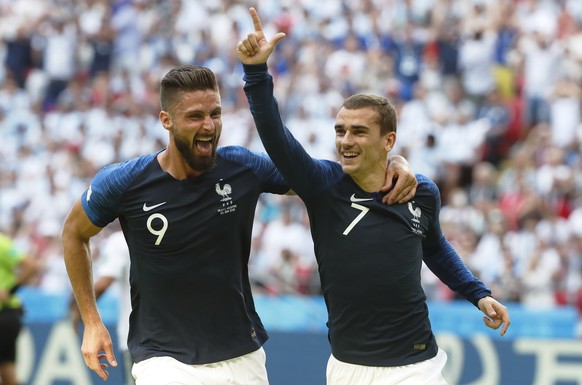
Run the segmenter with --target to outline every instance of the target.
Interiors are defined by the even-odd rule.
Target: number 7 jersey
[[[328,312],[329,339],[333,356],[341,361],[365,366],[400,366],[419,362],[434,357],[437,352],[437,344],[430,325],[425,295],[422,288],[420,271],[423,261],[444,283],[476,305],[479,299],[491,294],[490,290],[469,271],[442,233],[438,219],[440,208],[440,194],[435,184],[426,176],[416,175],[419,184],[414,199],[406,204],[387,205],[382,203],[380,194],[363,191],[342,169],[338,162],[312,159],[282,122],[273,93],[273,83],[265,65],[244,65],[244,88],[257,129],[267,152],[285,179],[304,202],[307,208],[324,297]]]

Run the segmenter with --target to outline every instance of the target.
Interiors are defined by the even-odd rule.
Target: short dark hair
[[[360,93],[351,96],[344,101],[342,105],[342,108],[353,110],[356,109],[367,108],[371,108],[379,114],[380,120],[380,132],[382,136],[390,132],[397,132],[397,113],[393,104],[385,97],[377,95]]]
[[[174,104],[179,93],[186,91],[213,90],[217,91],[219,90],[216,78],[214,74],[209,68],[200,66],[190,65],[185,65],[171,69],[161,81],[160,94],[161,109],[168,112],[170,107]]]

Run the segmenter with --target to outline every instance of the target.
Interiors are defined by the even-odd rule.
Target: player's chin
[[[357,169],[357,168],[355,165],[351,164],[347,164],[341,163],[343,172],[346,174],[351,175],[355,173]]]

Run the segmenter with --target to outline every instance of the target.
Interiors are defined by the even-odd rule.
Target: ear
[[[160,121],[165,129],[169,131],[172,127],[173,123],[172,124],[172,119],[169,113],[165,111],[160,111],[159,116]]]
[[[384,137],[385,143],[385,150],[388,152],[390,152],[393,148],[395,144],[396,140],[396,133],[391,131],[392,132],[388,132]]]

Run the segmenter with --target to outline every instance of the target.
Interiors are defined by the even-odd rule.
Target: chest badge
[[[221,187],[220,183],[222,179],[217,183],[215,185],[215,190],[218,195],[222,197],[219,202],[222,202],[221,207],[217,210],[220,215],[222,215],[234,212],[236,210],[237,206],[232,200],[230,196],[232,193],[232,188],[230,184],[224,183]]]
[[[231,185],[227,184],[224,184],[222,188],[220,187],[220,183],[216,183],[215,186],[215,191],[222,197],[221,201],[224,202],[228,201],[232,199],[232,198],[228,195],[232,193],[232,189]]]
[[[408,209],[412,215],[412,221],[418,223],[420,222],[420,218],[422,213],[420,208],[418,207],[414,208],[412,202],[408,202]]]
[[[407,205],[409,211],[412,216],[411,221],[412,221],[411,228],[412,232],[413,232],[419,235],[424,235],[424,233],[421,227],[420,218],[422,214],[422,210],[418,207],[414,207],[413,205],[414,201],[410,202],[409,201]]]

